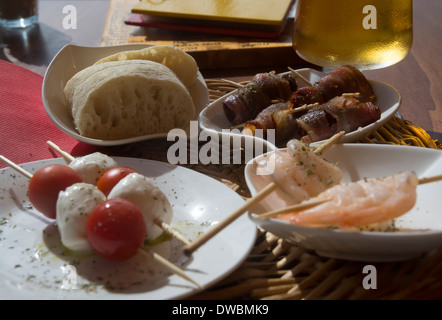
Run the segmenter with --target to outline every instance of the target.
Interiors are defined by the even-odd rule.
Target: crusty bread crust
[[[114,61],[137,60],[148,60],[160,63],[166,66],[172,70],[188,89],[197,79],[198,67],[196,62],[193,57],[180,48],[172,46],[162,45],[158,46],[154,46],[139,50],[135,50],[120,52],[109,56],[97,61],[95,64],[100,64],[104,62]]]

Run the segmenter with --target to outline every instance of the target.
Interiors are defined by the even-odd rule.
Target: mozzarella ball
[[[106,155],[99,152],[97,152],[81,157],[79,157],[72,161],[69,165],[72,168],[79,174],[85,183],[93,184],[95,185],[100,177],[108,170],[118,166],[117,162],[112,158]]]
[[[154,223],[155,218],[167,224],[170,224],[173,214],[172,208],[167,198],[161,190],[151,182],[149,178],[137,173],[131,173],[117,183],[108,196],[108,199],[121,198],[129,201],[135,204],[142,212],[147,228],[147,234],[146,239],[150,241],[159,237],[164,231]]]
[[[88,218],[93,209],[100,203],[106,200],[105,196],[96,186],[85,183],[76,183],[58,194],[56,221],[63,246],[70,250],[75,254],[89,254],[93,252],[88,242],[86,232],[86,226]]]

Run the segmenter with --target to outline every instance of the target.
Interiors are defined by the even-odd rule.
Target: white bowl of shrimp
[[[442,220],[440,216],[440,196],[442,189],[442,181],[438,180],[427,183],[426,178],[442,175],[442,152],[438,150],[407,146],[376,145],[366,144],[336,144],[319,156],[307,148],[288,144],[287,148],[270,152],[255,158],[246,165],[245,172],[246,181],[253,197],[268,183],[274,182],[279,187],[249,212],[249,218],[262,228],[277,236],[325,257],[349,260],[381,262],[406,260],[425,252],[442,246]],[[280,209],[301,203],[313,203],[319,199],[323,202],[310,208],[281,213]]]

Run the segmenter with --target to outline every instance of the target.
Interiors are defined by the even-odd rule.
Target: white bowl
[[[167,136],[167,132],[162,133],[115,140],[104,140],[85,137],[79,134],[75,127],[69,108],[66,103],[63,89],[70,78],[76,73],[85,68],[90,66],[100,59],[118,52],[132,50],[137,50],[148,47],[151,45],[138,44],[104,47],[88,47],[69,44],[62,48],[57,54],[51,62],[45,74],[42,87],[42,99],[46,112],[53,123],[63,132],[79,141],[94,145],[107,146],[124,144]],[[199,113],[209,104],[209,98],[208,89],[201,73],[198,73],[198,79],[189,90],[193,98],[196,99],[196,114],[193,120],[197,121]]]
[[[249,214],[250,219],[264,229],[278,236],[298,245],[315,251],[322,256],[351,260],[370,261],[396,261],[411,258],[422,252],[437,248],[442,247],[442,223],[440,205],[440,197],[442,189],[442,181],[417,186],[417,201],[415,207],[404,215],[396,219],[395,225],[400,228],[413,230],[396,232],[353,232],[335,229],[319,228],[299,226],[277,219],[253,219],[253,213],[261,213],[264,209],[259,207]],[[365,178],[383,177],[403,171],[415,171],[420,178],[433,176],[442,174],[442,152],[438,150],[407,146],[378,145],[364,144],[344,144],[334,146],[324,154],[324,158],[338,165],[343,173],[343,182],[359,180]],[[246,182],[253,196],[259,191],[256,187],[256,162],[252,160],[246,166],[245,172]]]
[[[376,104],[381,111],[381,116],[379,120],[366,126],[344,135],[341,140],[342,143],[353,142],[357,141],[374,131],[389,120],[399,109],[401,101],[401,97],[398,91],[390,85],[373,80],[369,80],[377,97]],[[234,94],[237,90],[227,94],[208,105],[201,113],[199,119],[201,129],[214,133],[222,135],[232,127],[231,123],[227,118],[223,109],[223,101],[230,95]],[[325,74],[314,69],[304,68],[296,71],[299,73],[311,83],[318,81]],[[268,141],[264,141],[269,150],[275,150],[277,147]],[[245,135],[231,132],[231,136],[243,136]],[[297,86],[306,85],[300,79]],[[258,141],[262,142],[262,138],[254,138]],[[313,143],[316,144],[321,143],[321,141]]]

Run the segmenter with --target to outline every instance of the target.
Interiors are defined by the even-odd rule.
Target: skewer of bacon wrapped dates
[[[295,108],[303,105],[317,103],[323,104],[333,98],[346,93],[359,93],[358,101],[376,103],[376,97],[370,84],[362,72],[351,66],[347,65],[342,67],[336,68],[331,70],[316,82],[310,86],[307,86],[300,88],[291,95],[290,100],[294,107]]]
[[[275,144],[280,145],[284,144],[291,139],[300,139],[308,143],[327,139],[341,131],[350,132],[374,122],[380,118],[381,113],[379,108],[375,105],[376,97],[371,85],[362,73],[352,66],[344,66],[329,71],[325,76],[319,79],[316,83],[299,88],[294,85],[290,86],[295,89],[288,97],[286,93],[279,96],[274,96],[266,106],[264,102],[258,104],[249,96],[262,96],[259,87],[254,86],[255,90],[243,90],[228,96],[222,104],[227,118],[231,121],[233,126],[243,125],[243,134],[255,135],[257,129],[261,129],[264,139],[268,129],[275,129]],[[289,78],[293,81],[295,76]],[[279,85],[283,87],[281,80]]]
[[[257,74],[251,81],[243,87],[238,89],[236,93],[227,97],[223,103],[223,108],[226,116],[233,125],[237,125],[254,118],[264,109],[270,105],[275,100],[280,100],[284,101],[288,99],[297,88],[296,80],[291,74],[283,75],[279,75],[271,72]]]
[[[243,133],[255,135],[255,129],[263,129],[264,139],[268,129],[275,129],[275,141],[277,145],[285,143],[291,139],[299,139],[306,143],[310,143],[327,139],[340,131],[351,132],[376,121],[380,119],[381,113],[379,108],[371,102],[361,102],[358,99],[359,94],[345,94],[334,98],[322,104],[316,103],[295,108],[290,101],[277,103],[265,109],[253,120],[247,121],[244,125]]]

